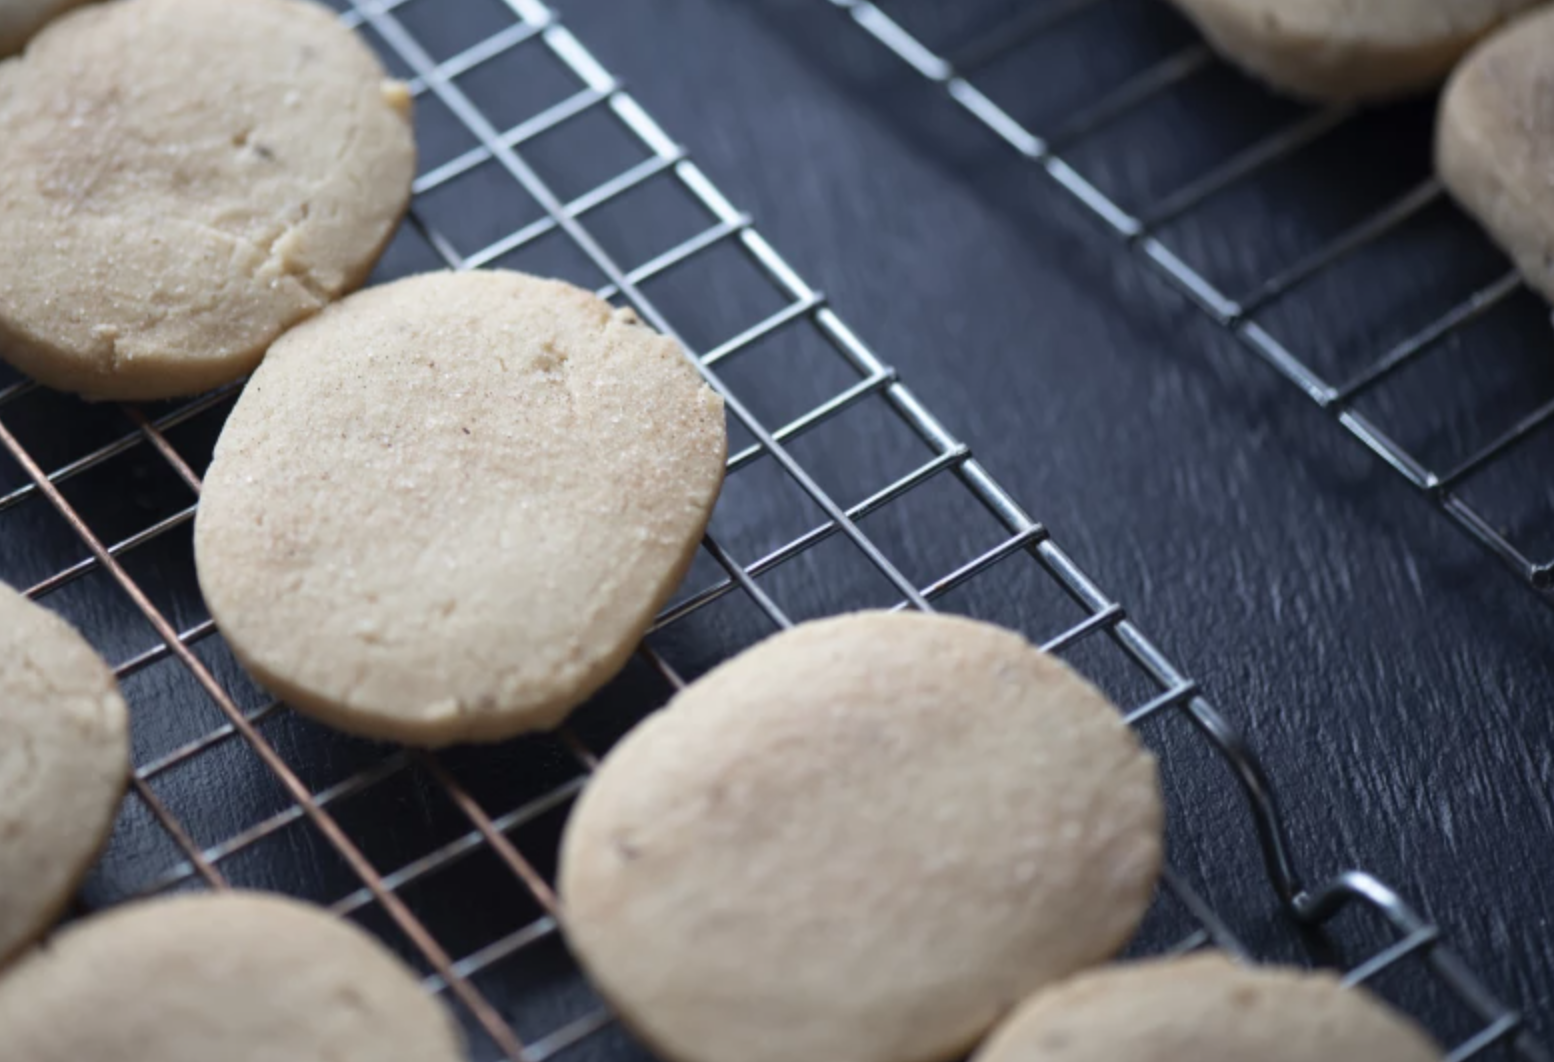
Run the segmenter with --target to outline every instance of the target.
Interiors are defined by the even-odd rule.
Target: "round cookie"
[[[88,0],[0,0],[0,58],[4,58],[21,51],[31,37],[51,20],[69,8],[82,5]]]
[[[1291,94],[1312,100],[1349,101],[1391,98],[1427,89],[1444,80],[1460,57],[1496,25],[1543,0],[1194,0],[1173,0],[1224,56],[1250,73]]]
[[[20,57],[0,65],[0,328],[0,355],[46,385],[99,398],[154,399],[198,392],[248,374],[279,333],[364,281],[408,205],[415,164],[408,89],[388,80],[369,48],[312,0],[122,0],[78,9],[53,22]]]
[[[706,674],[612,751],[574,810],[563,841],[560,881],[568,942],[605,996],[655,1051],[676,1062],[811,1062],[932,1062],[959,1056],[1029,992],[1110,956],[1135,929],[1150,900],[1162,860],[1162,810],[1154,763],[1101,693],[1016,634],[968,619],[866,612],[804,625],[777,636]]]
[[[1440,1062],[1442,1054],[1421,1030],[1361,989],[1345,989],[1335,976],[1287,969],[1241,967],[1218,955],[1197,956],[1120,965],[1081,976],[1036,995],[991,1037],[972,1062],[1248,1062],[1333,1062],[1342,1058],[1372,1062]]]
[[[1554,9],[1545,9],[1513,22],[1481,45],[1459,67],[1449,83],[1440,108],[1436,150],[1437,172],[1454,197],[1514,259],[1532,287],[1554,301],[1554,184],[1548,176],[1554,172]]]
[[[120,907],[67,928],[0,979],[0,1036],[8,1057],[35,1062],[276,1062],[280,1060],[330,1060],[334,1062],[464,1062],[461,1038],[449,1016],[390,952],[359,929],[302,903],[259,894],[230,892],[180,896]]]
[[[129,777],[128,713],[111,672],[81,636],[62,619],[0,583],[0,964],[44,932],[61,913],[107,838]]]
[[[210,468],[196,525],[197,573],[214,616],[237,656],[278,696],[344,730],[420,745],[496,740],[554,725],[622,667],[695,554],[721,483],[727,451],[722,404],[673,343],[602,300],[570,285],[507,272],[429,274],[359,293],[284,336],[269,353],[228,420]]]

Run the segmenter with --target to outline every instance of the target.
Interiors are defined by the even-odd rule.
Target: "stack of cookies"
[[[722,403],[675,344],[591,294],[557,282],[505,272],[424,275],[356,294],[407,207],[415,165],[409,93],[325,10],[306,0],[117,0],[64,14],[0,72],[0,354],[43,383],[97,399],[156,400],[250,378],[215,450],[196,524],[197,574],[229,646],[260,681],[296,708],[348,732],[421,746],[497,741],[556,725],[619,670],[685,572],[720,491],[727,449]],[[576,808],[565,839],[560,882],[568,941],[627,1024],[671,1062],[936,1062],[984,1046],[987,1062],[1172,1059],[1425,1062],[1439,1053],[1412,1025],[1328,977],[1248,970],[1211,957],[1090,972],[1125,946],[1151,901],[1162,862],[1164,814],[1154,761],[1099,691],[1016,634],[970,620],[873,612],[810,624],[764,642],[688,687],[612,752]],[[129,772],[126,709],[111,674],[73,630],[15,593],[0,591],[0,980],[0,1044],[26,1062],[322,1059],[451,1062],[463,1053],[454,1024],[380,945],[317,911],[276,898],[234,894],[163,900],[96,916],[28,951],[61,910],[107,833]],[[67,4],[0,1],[0,49]]]

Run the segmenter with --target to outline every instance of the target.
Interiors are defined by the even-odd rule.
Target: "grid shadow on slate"
[[[1402,900],[1369,875],[1353,872],[1312,891],[1301,886],[1264,773],[1230,725],[1106,595],[786,263],[547,8],[534,0],[334,0],[346,24],[362,32],[417,95],[423,165],[411,214],[374,279],[440,268],[518,267],[583,283],[676,337],[729,404],[729,481],[693,570],[626,670],[555,734],[429,754],[335,734],[279,705],[241,671],[208,617],[194,579],[190,532],[205,467],[238,385],[191,401],[142,406],[91,405],[45,391],[13,375],[0,377],[0,576],[74,621],[111,662],[133,707],[133,785],[106,854],[81,894],[84,909],[185,889],[244,887],[273,889],[316,902],[376,933],[456,1009],[477,1060],[642,1059],[566,953],[554,881],[558,841],[572,802],[609,745],[696,675],[798,618],[860,607],[942,608],[1016,625],[1108,689],[1165,764],[1173,852],[1191,853],[1195,829],[1244,832],[1247,858],[1264,860],[1273,888],[1236,907],[1259,943],[1233,928],[1213,885],[1169,870],[1134,952],[1152,955],[1215,946],[1246,956],[1305,955],[1302,926],[1340,927],[1349,980],[1374,984],[1427,971],[1448,988],[1436,1028],[1458,1045],[1454,1059],[1519,1042],[1523,1057],[1538,1057],[1513,1012],[1492,997]],[[1219,764],[1219,781],[1246,804],[1172,780],[1171,767],[1198,758]],[[886,473],[843,460],[862,437],[892,443]],[[1216,808],[1251,809],[1216,821]],[[902,526],[929,530],[906,543]]]

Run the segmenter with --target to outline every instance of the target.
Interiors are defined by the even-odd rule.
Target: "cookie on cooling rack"
[[[1514,259],[1533,288],[1554,300],[1554,186],[1549,175],[1554,172],[1554,10],[1546,9],[1513,22],[1477,48],[1458,69],[1449,84],[1439,114],[1436,156],[1439,176],[1457,200]]]
[[[128,714],[112,673],[77,631],[59,617],[0,583],[0,964],[44,932],[63,910],[108,835],[129,775]]]
[[[51,20],[70,8],[79,6],[88,0],[0,0],[0,59],[21,51],[31,37]]]
[[[1328,101],[1356,101],[1392,98],[1431,88],[1445,78],[1457,61],[1477,40],[1507,18],[1536,5],[1539,0],[1235,0],[1173,0],[1225,57],[1276,88],[1303,98]]]
[[[1344,987],[1335,976],[1287,969],[1243,967],[1217,955],[1125,964],[1086,974],[1040,993],[1023,1006],[990,1038],[972,1062],[1248,1062],[1333,1062],[1342,1058],[1370,1062],[1440,1062],[1442,1053],[1419,1028],[1362,989]]]
[[[199,579],[217,623],[236,654],[267,687],[293,705],[347,731],[420,745],[496,740],[555,724],[621,668],[692,560],[719,491],[727,452],[723,408],[675,343],[582,289],[509,271],[420,276],[356,294],[281,338],[253,377],[222,432],[205,485],[194,538]]]
[[[315,908],[276,896],[230,892],[182,896],[129,905],[75,924],[21,962],[0,981],[0,1037],[7,1058],[32,1062],[270,1062],[281,1059],[345,1062],[464,1062],[462,1040],[451,1018],[387,949],[358,929]]]
[[[1014,633],[958,617],[865,613],[807,624],[768,640],[702,677],[611,752],[572,815],[564,838],[560,876],[567,938],[583,965],[629,1026],[665,1057],[680,1062],[811,1062],[932,1062],[959,1056],[1029,992],[1110,956],[1133,933],[1151,898],[1162,855],[1162,810],[1154,763],[1101,692]]]
[[[325,7],[307,0],[125,0],[80,8],[51,23],[20,57],[0,65],[0,327],[0,356],[47,385],[100,398],[157,399],[203,391],[247,374],[280,332],[364,281],[408,205],[415,164],[408,90],[389,80],[372,52]]]

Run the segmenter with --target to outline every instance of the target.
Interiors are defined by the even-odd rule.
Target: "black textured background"
[[[1247,733],[1267,763],[1310,878],[1361,865],[1399,887],[1546,1037],[1554,985],[1550,704],[1554,614],[1270,372],[1214,328],[1011,152],[821,0],[561,0],[559,13],[874,348]],[[1172,237],[1194,262],[1235,291],[1423,177],[1431,108],[1426,101],[1379,112],[1177,226]],[[1469,225],[1443,205],[1384,248],[1279,305],[1266,320],[1334,364],[1355,364],[1505,268]],[[1377,401],[1376,415],[1443,464],[1554,391],[1547,309],[1529,298],[1445,348]],[[1148,733],[1165,758],[1176,866],[1261,956],[1294,958],[1301,950],[1262,877],[1239,798],[1215,759],[1184,725],[1162,719]],[[1296,111],[1221,70],[1079,153],[1110,192],[1139,206]],[[1191,38],[1185,27],[1154,0],[1108,0],[1063,37],[996,70],[998,91],[1039,123]],[[202,845],[216,845],[288,803],[245,748],[229,742],[157,778],[155,788]],[[393,869],[467,827],[419,765],[336,804],[338,817],[381,869]],[[540,913],[491,856],[479,854],[406,894],[454,955],[464,955]],[[1000,538],[959,490],[934,486],[866,527],[908,574],[926,583]],[[65,492],[104,539],[115,541],[193,503],[173,474],[142,447],[69,484]],[[910,468],[897,425],[868,405],[793,447],[827,487],[849,503]],[[542,1036],[595,1005],[552,936],[477,979],[527,1037]],[[713,530],[745,562],[819,522],[794,489],[762,461],[732,478]],[[336,902],[356,885],[309,826],[279,830],[220,864],[233,881]],[[891,590],[835,540],[762,581],[794,617],[895,601]],[[577,766],[550,741],[448,755],[447,765],[494,814],[576,776]],[[166,660],[129,679],[141,763],[221,723],[185,671]],[[123,413],[34,392],[0,411],[0,417],[49,469],[124,431]],[[649,291],[700,347],[715,343],[766,311],[711,258]],[[730,364],[729,377],[771,426],[847,384],[807,344]],[[420,204],[424,215],[467,253],[539,215],[483,170]],[[946,604],[1051,637],[1076,615],[1031,566],[1005,566]],[[83,557],[83,548],[38,498],[0,515],[0,578],[27,587]],[[84,897],[87,907],[124,898],[161,879],[180,857],[134,803]],[[654,638],[656,647],[689,677],[770,628],[748,602],[733,596]],[[155,639],[100,571],[47,596],[117,662],[148,648]],[[316,791],[390,755],[280,712],[261,727]],[[601,128],[572,126],[525,151],[547,177],[578,194],[631,162]],[[192,584],[186,527],[126,553],[126,564],[182,629],[205,618]],[[1498,477],[1484,506],[1528,541],[1553,545],[1549,482],[1535,443]],[[591,219],[596,234],[629,263],[668,246],[680,209],[650,190]],[[465,86],[500,126],[533,114],[558,75],[516,56],[473,73]],[[411,0],[399,14],[427,42],[477,40],[498,0]],[[582,737],[601,746],[664,691],[637,665],[578,720]],[[950,46],[1022,4],[900,0],[903,18]],[[1463,1026],[1424,980],[1406,969],[1379,986],[1448,1033]],[[506,263],[600,283],[564,242],[546,238]],[[422,103],[422,149],[434,163],[470,145],[435,104]],[[548,874],[564,807],[515,832],[518,847]],[[199,468],[219,427],[221,408],[169,434]],[[430,250],[407,235],[385,264],[384,275],[437,265]],[[212,638],[198,649],[250,708],[261,704]],[[1181,911],[1156,912],[1143,946],[1163,946],[1191,926]],[[629,1057],[614,1029],[563,1054],[568,1059]],[[1353,917],[1337,926],[1352,958],[1377,937]],[[1075,660],[1103,678],[1121,673],[1099,645]],[[372,906],[356,916],[403,947]],[[0,493],[24,479],[0,457]]]

